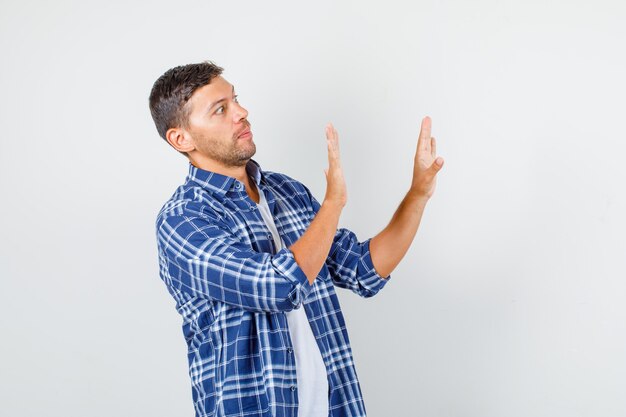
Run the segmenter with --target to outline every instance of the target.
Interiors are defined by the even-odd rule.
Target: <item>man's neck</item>
[[[247,163],[241,166],[226,166],[216,161],[204,158],[200,159],[196,158],[189,158],[190,163],[192,163],[196,167],[208,171],[214,172],[223,175],[235,178],[245,184],[248,184],[248,175],[246,169],[246,165]]]

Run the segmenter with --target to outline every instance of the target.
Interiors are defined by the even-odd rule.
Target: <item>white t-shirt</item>
[[[329,389],[326,369],[303,304],[299,308],[286,312],[289,330],[294,350],[297,375],[298,397],[298,417],[329,417],[329,402],[328,395]],[[273,236],[277,252],[285,246],[277,230],[263,192],[257,187],[260,197],[258,208],[264,220],[268,226]]]

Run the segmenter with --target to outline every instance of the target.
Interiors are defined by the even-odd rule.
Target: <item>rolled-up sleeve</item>
[[[273,312],[292,310],[300,305],[313,288],[310,284],[305,274],[296,262],[293,253],[286,247],[274,254],[254,251],[250,246],[243,243],[230,232],[204,218],[180,215],[172,215],[157,219],[157,238],[161,259],[162,275],[166,284],[193,297],[203,297],[237,306],[245,310]]]
[[[370,238],[360,243],[355,233],[346,228],[339,228],[336,233],[327,259],[325,263],[330,272],[331,278],[336,286],[348,289],[363,297],[371,297],[383,288],[391,278],[391,274],[386,277],[379,275],[374,267],[370,251]],[[311,203],[313,215],[317,214],[321,206],[306,186],[302,185]]]
[[[341,228],[337,230],[326,264],[330,272],[332,280],[336,286],[349,289],[361,296],[366,298],[374,295],[380,291],[387,283],[391,278],[391,274],[387,277],[380,276],[375,269],[372,261],[369,246],[371,238],[363,242],[359,242],[355,233],[345,228]]]

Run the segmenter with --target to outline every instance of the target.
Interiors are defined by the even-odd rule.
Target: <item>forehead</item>
[[[199,106],[205,106],[218,100],[229,97],[233,90],[233,85],[231,84],[221,76],[217,76],[211,80],[210,84],[205,85],[195,90],[188,102],[195,108]]]

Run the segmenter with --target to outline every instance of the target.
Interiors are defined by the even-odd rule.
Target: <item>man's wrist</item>
[[[425,207],[429,200],[429,197],[413,189],[410,189],[405,198],[412,206],[423,208]]]
[[[334,200],[324,199],[321,205],[323,207],[328,207],[329,210],[331,210],[336,213],[341,213],[343,209],[344,206],[338,202],[332,201]]]

